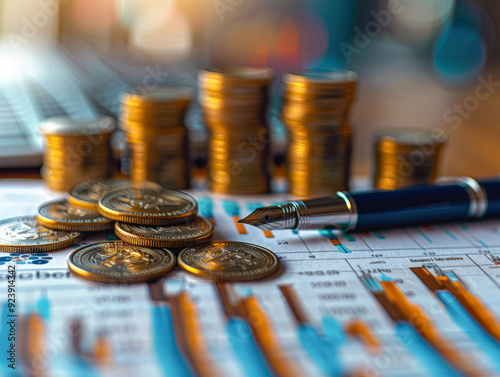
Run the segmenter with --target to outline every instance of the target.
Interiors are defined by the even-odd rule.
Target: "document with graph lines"
[[[80,245],[117,238],[112,231],[87,235],[75,246],[59,251],[33,254],[0,253],[0,345],[1,351],[0,376],[75,376],[241,376],[258,375],[281,376],[500,376],[500,219],[495,218],[477,222],[450,223],[346,234],[336,231],[263,231],[236,222],[259,206],[279,202],[283,196],[216,196],[202,191],[190,190],[198,201],[200,214],[211,219],[216,227],[214,239],[247,242],[263,246],[275,252],[281,263],[281,271],[270,278],[255,282],[215,284],[175,268],[164,278],[151,284],[119,285],[94,284],[72,275],[67,268],[67,256]],[[0,218],[34,214],[41,202],[61,196],[48,193],[41,181],[0,181]],[[13,342],[9,341],[9,266],[15,266],[16,322],[16,369],[9,368],[10,362],[5,359]]]

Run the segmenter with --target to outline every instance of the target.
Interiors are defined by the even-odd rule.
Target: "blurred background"
[[[284,140],[284,129],[278,118],[281,74],[306,69],[348,68],[359,73],[358,92],[351,119],[355,134],[353,174],[369,174],[372,164],[372,132],[380,128],[441,129],[450,137],[442,170],[443,175],[487,176],[500,173],[500,159],[496,158],[500,137],[500,75],[496,70],[499,60],[500,2],[491,0],[136,0],[1,0],[0,5],[1,48],[0,65],[0,133],[1,167],[41,165],[41,157],[22,148],[29,130],[16,131],[11,119],[30,127],[48,114],[72,114],[83,118],[97,112],[117,116],[120,92],[131,85],[145,88],[172,84],[196,87],[196,74],[198,69],[239,65],[268,66],[275,70],[274,99],[270,115],[275,141],[275,162],[281,163]],[[193,144],[192,157],[199,165],[203,165],[203,141],[206,135],[196,106],[192,106],[188,119]]]

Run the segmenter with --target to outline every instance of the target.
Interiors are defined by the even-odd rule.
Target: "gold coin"
[[[212,224],[208,219],[201,217],[197,217],[192,221],[171,226],[157,227],[130,224],[117,222],[115,225],[115,232],[119,238],[128,243],[141,246],[152,247],[182,248],[201,244],[210,240],[214,232],[214,228]]]
[[[65,200],[62,200],[43,204],[37,211],[37,217],[39,224],[48,228],[52,229],[70,231],[78,231],[82,232],[89,231],[98,231],[113,228],[113,221],[100,215],[98,212],[80,208],[72,205]]]
[[[68,201],[75,206],[94,211],[98,211],[98,202],[100,198],[109,192],[117,189],[146,187],[156,189],[161,189],[160,185],[156,183],[148,181],[140,182],[136,182],[126,179],[107,178],[109,179],[100,179],[84,182],[74,187],[69,194]]]
[[[81,240],[82,234],[78,232],[69,232],[52,230],[37,224],[36,217],[17,217],[0,221],[0,252],[19,252],[28,253],[45,252],[62,249],[70,246]]]
[[[179,191],[163,190],[144,188],[138,189],[130,188],[128,189],[121,189],[110,192],[99,200],[99,212],[104,216],[112,219],[118,221],[144,225],[170,225],[192,220],[196,217],[197,211],[197,201],[189,195]]]
[[[176,259],[174,254],[169,249],[154,249],[132,245],[119,241],[112,241],[93,244],[83,246],[73,251],[68,258],[68,265],[71,271],[80,276],[89,280],[107,283],[124,284],[137,283],[151,280],[159,277],[165,274],[174,267]]]
[[[179,266],[186,270],[202,277],[217,281],[243,281],[260,279],[272,274],[279,268],[279,262],[277,256],[269,250],[260,246],[247,243],[228,241],[219,241],[206,244],[186,248],[181,251],[178,257]]]

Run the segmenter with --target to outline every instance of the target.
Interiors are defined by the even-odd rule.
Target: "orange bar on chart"
[[[39,366],[40,358],[47,357],[46,350],[46,339],[47,335],[46,326],[41,316],[37,313],[31,313],[26,316],[22,322],[24,329],[22,332],[24,336],[24,347],[19,347],[24,349],[23,358],[23,362],[33,376],[38,377],[46,376],[44,369]]]
[[[354,336],[359,338],[364,344],[370,352],[375,353],[381,350],[381,343],[380,341],[370,327],[366,322],[360,319],[355,319],[345,326],[346,332]]]
[[[342,245],[340,241],[337,239],[331,239],[330,242],[335,246]]]
[[[449,281],[444,282],[444,285],[466,309],[471,315],[488,333],[499,341],[500,341],[500,325],[496,316],[485,306],[481,300],[472,294],[458,281],[453,282]]]
[[[179,312],[181,321],[181,332],[185,342],[187,352],[193,365],[197,372],[197,375],[201,377],[209,377],[221,375],[209,351],[204,339],[203,332],[198,316],[196,307],[190,298],[188,292],[184,292],[176,297],[176,308]]]
[[[93,360],[96,364],[101,365],[105,365],[109,364],[112,360],[112,345],[110,341],[106,336],[102,335],[98,335],[94,343],[93,354]]]
[[[246,228],[245,228],[244,224],[241,224],[237,222],[240,220],[238,216],[232,217],[237,229],[237,230],[239,234],[247,234]]]
[[[497,318],[484,304],[481,300],[467,290],[460,281],[451,282],[448,276],[435,276],[424,267],[420,268],[412,268],[412,270],[426,285],[429,289],[434,291],[439,290],[448,290],[461,304],[478,323],[493,337],[500,341],[500,324]]]
[[[397,310],[400,314],[401,318],[409,322],[420,334],[425,339],[456,369],[466,376],[476,377],[477,376],[488,376],[487,372],[480,369],[475,361],[467,355],[455,348],[452,343],[441,334],[420,306],[412,303],[393,281],[380,281],[385,294],[391,303]]]
[[[256,297],[250,296],[241,300],[240,304],[244,315],[253,332],[256,339],[263,353],[269,364],[278,376],[283,377],[287,377],[292,376],[296,377],[305,376],[301,369],[295,363],[284,350],[279,340],[269,319],[264,310],[259,303]]]
[[[274,237],[273,233],[269,230],[263,230],[263,232],[266,238],[274,238]]]

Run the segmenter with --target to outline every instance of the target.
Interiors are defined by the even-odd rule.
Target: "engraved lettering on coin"
[[[105,178],[81,183],[72,189],[68,199],[69,202],[74,205],[91,210],[97,210],[98,202],[101,197],[113,190],[136,187],[138,188],[143,187],[147,187],[155,189],[161,189],[161,186],[155,183],[147,181],[141,182],[135,182],[127,179]]]
[[[131,188],[129,189],[115,190],[102,197],[99,202],[99,211],[102,215],[114,220],[143,225],[155,225],[155,226],[176,224],[191,220],[196,217],[197,211],[197,203],[195,199],[183,192],[159,189],[161,190],[146,188],[137,189]]]
[[[217,249],[211,250],[204,254],[200,259],[203,262],[212,266],[217,269],[237,269],[246,270],[259,264],[259,259],[254,255],[243,250],[234,250],[227,248]]]
[[[147,281],[158,277],[164,274],[174,267],[176,260],[175,256],[167,249],[159,249],[130,245],[120,241],[113,241],[87,245],[73,251],[68,258],[68,265],[71,270],[82,277],[95,281],[114,283],[133,283]]]
[[[260,279],[273,273],[278,269],[279,263],[275,254],[269,250],[260,246],[246,243],[227,241],[219,241],[186,248],[179,253],[178,260],[179,266],[192,273],[217,281],[240,281]]]

